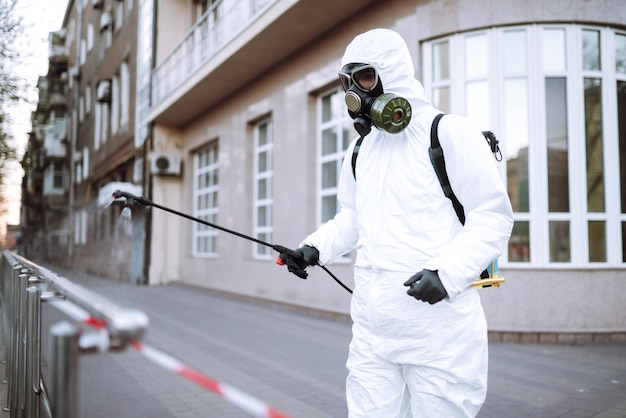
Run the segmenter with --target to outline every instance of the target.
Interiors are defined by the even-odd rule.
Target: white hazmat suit
[[[303,243],[319,250],[319,264],[324,265],[356,247],[355,287],[351,303],[353,333],[347,365],[349,372],[346,389],[350,417],[469,417],[477,414],[486,396],[488,356],[486,322],[477,290],[470,285],[490,262],[500,256],[505,248],[512,229],[512,211],[506,190],[498,174],[494,159],[480,130],[461,117],[447,114],[439,125],[439,135],[452,188],[464,207],[466,216],[465,227],[459,222],[450,200],[445,197],[429,158],[430,126],[438,111],[426,99],[421,84],[415,79],[412,60],[405,41],[392,30],[375,29],[358,36],[348,45],[341,64],[362,63],[374,65],[379,74],[385,93],[393,93],[408,100],[412,108],[412,118],[408,127],[399,133],[393,134],[374,128],[361,145],[354,179],[351,161],[354,141],[348,149],[343,163],[338,192],[340,210],[335,217],[306,238]],[[436,270],[448,294],[444,300],[432,305],[409,296],[403,283],[421,269]]]

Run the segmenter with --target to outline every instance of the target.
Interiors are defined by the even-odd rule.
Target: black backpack
[[[446,169],[443,151],[438,138],[438,125],[440,120],[445,114],[441,113],[436,116],[432,122],[430,134],[431,144],[429,151],[430,159],[439,181],[445,196],[450,199],[461,224],[465,225],[465,217],[464,208],[452,190],[448,177]],[[482,131],[483,134],[496,160],[500,161],[502,157],[498,144],[499,143],[492,131]],[[356,180],[356,163],[358,154],[363,137],[360,137],[354,148],[352,158],[352,166],[353,174]],[[481,273],[481,278],[489,278],[489,273],[487,269]]]

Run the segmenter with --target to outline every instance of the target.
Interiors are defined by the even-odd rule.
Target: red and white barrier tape
[[[69,301],[60,299],[54,299],[48,301],[48,303],[77,321],[83,323],[99,330],[102,329],[106,329],[107,323],[94,317],[85,310],[77,305]]]
[[[105,322],[94,317],[85,310],[77,305],[67,300],[54,299],[48,301],[48,303],[75,320],[82,323],[90,326],[98,331],[99,337],[96,339],[92,339],[91,343],[97,346],[98,350],[102,352],[108,351],[110,340],[106,322]]]
[[[214,380],[198,372],[176,359],[154,348],[139,342],[135,341],[130,343],[134,348],[150,360],[164,368],[173,372],[219,395],[232,404],[256,417],[277,418],[287,418],[287,416],[279,412],[263,402],[254,397],[231,386]]]
[[[260,400],[244,392],[225,383],[221,383],[193,369],[177,359],[155,348],[138,341],[132,341],[130,345],[152,362],[176,374],[220,396],[233,405],[255,417],[264,418],[289,418]],[[101,333],[105,333],[108,342],[107,323],[94,317],[82,308],[71,302],[64,300],[52,300],[48,302],[75,320],[82,323],[98,329]]]

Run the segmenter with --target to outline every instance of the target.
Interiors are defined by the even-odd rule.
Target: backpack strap
[[[443,152],[438,137],[438,125],[440,120],[445,114],[438,114],[434,119],[431,128],[431,146],[429,149],[429,155],[433,166],[445,195],[445,196],[451,200],[455,211],[462,225],[465,225],[465,219],[464,208],[452,190],[447,174]],[[479,275],[483,280],[490,277],[488,270],[486,269]],[[497,147],[497,142],[494,135],[495,145]]]
[[[430,159],[439,181],[445,196],[451,200],[455,211],[461,224],[465,225],[465,219],[464,208],[452,190],[448,177],[445,164],[444,155],[438,137],[438,125],[440,120],[444,115],[443,113],[437,115],[432,122],[430,135],[431,143],[429,150]]]

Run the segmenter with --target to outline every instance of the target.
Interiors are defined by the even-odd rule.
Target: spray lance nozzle
[[[126,198],[126,206],[131,206],[136,202],[145,206],[151,206],[153,205],[151,201],[145,197],[141,196],[137,196],[130,193],[119,190],[117,190],[112,194],[114,199]]]

